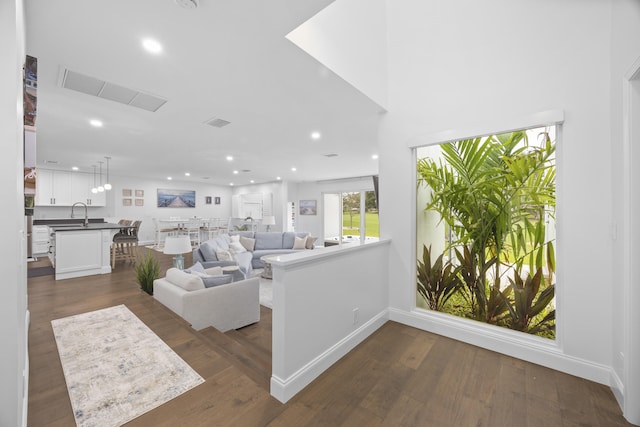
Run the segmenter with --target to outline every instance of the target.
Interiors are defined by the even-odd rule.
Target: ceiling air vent
[[[165,99],[108,82],[67,69],[63,69],[61,85],[62,87],[105,99],[111,100],[116,102],[154,112],[167,102]]]
[[[214,127],[221,128],[229,124],[230,124],[230,122],[226,120],[215,117],[213,118],[208,120],[204,122],[204,123]]]
[[[323,155],[328,158],[336,157],[339,155],[335,153],[331,153]]]

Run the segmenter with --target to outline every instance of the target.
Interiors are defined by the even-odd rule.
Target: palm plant
[[[456,249],[456,256],[460,264],[464,282],[469,293],[474,315],[478,320],[495,323],[508,311],[506,299],[510,290],[501,290],[501,279],[506,267],[512,267],[519,275],[526,262],[531,272],[543,266],[545,250],[550,276],[554,270],[553,243],[545,241],[544,217],[555,213],[555,146],[546,132],[542,133],[543,143],[539,146],[529,144],[526,132],[519,131],[505,134],[458,141],[440,146],[444,157],[437,162],[429,158],[418,160],[418,183],[430,188],[432,197],[425,209],[435,210],[457,238],[449,244],[464,247],[462,253]],[[516,259],[511,263],[510,254]]]

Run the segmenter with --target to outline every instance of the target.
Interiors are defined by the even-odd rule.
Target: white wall
[[[467,333],[450,326],[437,328],[439,332],[480,345],[602,382],[608,382],[608,371],[611,364],[612,297],[611,216],[611,166],[609,96],[610,26],[611,4],[600,0],[537,1],[509,0],[428,2],[406,0],[387,2],[389,41],[389,108],[381,126],[380,195],[382,237],[393,237],[390,253],[393,276],[389,278],[392,313],[425,329],[433,329],[438,320],[413,313],[415,294],[414,263],[415,166],[407,143],[420,135],[455,129],[474,129],[488,122],[500,127],[503,120],[553,109],[564,109],[566,117],[558,147],[558,297],[557,346],[530,351],[526,345],[511,340]],[[591,259],[598,263],[584,263]]]
[[[221,218],[228,219],[231,215],[231,197],[232,189],[227,186],[212,185],[198,182],[171,180],[173,181],[158,181],[131,177],[110,175],[113,190],[107,192],[107,207],[88,207],[89,217],[101,217],[111,221],[116,221],[123,218],[134,220],[142,220],[140,231],[140,242],[149,243],[154,241],[154,226],[152,218],[167,218],[171,216],[210,218]],[[157,208],[157,192],[158,188],[165,189],[196,190],[196,208]],[[35,207],[35,218],[70,218],[71,207]],[[122,189],[144,190],[144,206],[123,206]],[[205,196],[212,196],[212,204],[206,205]],[[221,197],[221,205],[214,205],[215,197]],[[136,199],[133,195],[130,199]]]
[[[273,337],[271,393],[280,401],[285,402],[378,328],[386,322],[388,301],[386,277],[388,273],[387,261],[389,241],[359,245],[353,244],[320,249],[282,256],[272,263],[274,275],[273,286]]]
[[[0,137],[3,153],[0,159],[0,175],[2,183],[0,187],[0,198],[2,206],[0,217],[4,225],[3,241],[0,247],[0,258],[2,262],[4,282],[0,304],[0,340],[4,348],[0,355],[0,426],[15,426],[26,425],[27,395],[28,381],[27,336],[26,253],[26,243],[23,190],[23,147],[22,68],[25,60],[24,37],[23,2],[20,0],[0,2],[0,94]]]
[[[248,194],[260,193],[272,195],[272,215],[274,215],[276,224],[271,227],[271,231],[283,231],[286,223],[285,221],[285,211],[282,206],[287,204],[284,198],[284,184],[279,180],[278,182],[233,187],[233,195]],[[260,231],[264,231],[261,227]]]
[[[638,230],[637,214],[625,218],[625,202],[631,197],[624,192],[630,190],[637,195],[637,181],[631,181],[627,161],[631,163],[629,147],[625,146],[623,117],[625,113],[623,97],[625,76],[640,57],[640,2],[633,0],[618,0],[612,2],[611,36],[611,131],[612,165],[613,177],[611,190],[613,199],[612,210],[613,220],[617,227],[618,238],[613,242],[612,295],[612,343],[611,354],[614,372],[613,377],[614,391],[625,411],[625,415],[629,421],[640,424],[640,407],[637,403],[640,399],[640,379],[637,375],[640,370],[638,358],[630,356],[625,345],[625,334],[638,336],[637,323],[630,323],[630,311],[637,311],[639,299],[628,301],[629,288],[637,289],[638,281],[633,274],[625,274],[625,269],[631,270],[636,262],[624,251],[638,245],[629,245],[631,218],[635,218],[634,231]],[[640,165],[637,160],[633,163],[636,173]],[[634,114],[636,118],[640,116],[637,109]],[[635,369],[636,377],[630,376]],[[625,370],[625,354],[627,366]]]

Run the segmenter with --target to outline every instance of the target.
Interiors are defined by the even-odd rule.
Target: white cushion
[[[230,252],[235,253],[242,253],[247,251],[247,249],[238,241],[239,242],[232,241],[230,244]]]
[[[234,261],[233,255],[232,255],[230,251],[220,250],[219,250],[215,252],[219,261]]]
[[[171,268],[167,270],[166,276],[166,280],[179,287],[185,290],[190,291],[197,290],[205,288],[204,284],[201,279],[201,278],[196,275],[187,273],[181,270],[175,268]]]
[[[296,237],[295,236],[294,246],[293,244],[293,249],[305,249],[306,247],[306,238]]]
[[[239,243],[240,241],[240,235],[230,235],[230,243]]]
[[[206,274],[214,276],[215,275],[222,275],[223,273],[222,267],[213,267],[205,269]]]

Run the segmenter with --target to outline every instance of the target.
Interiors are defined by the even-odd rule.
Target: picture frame
[[[135,197],[138,198],[143,198],[144,196],[144,190],[135,189]]]
[[[123,206],[132,206],[132,199],[130,198],[123,198],[122,200]]]
[[[221,198],[217,196],[215,198],[215,203],[216,205],[220,205],[221,203]]]
[[[205,199],[205,203],[208,205],[212,204],[212,197],[210,196],[206,196]]]
[[[157,191],[157,208],[164,208],[168,207],[172,208],[196,208],[196,191],[194,190],[159,189]]]
[[[135,199],[135,206],[144,206],[144,199]]]
[[[132,190],[130,189],[123,189],[122,192],[122,196],[125,197],[131,197],[132,195]]]
[[[300,200],[299,203],[299,214],[302,215],[317,215],[317,200]]]

